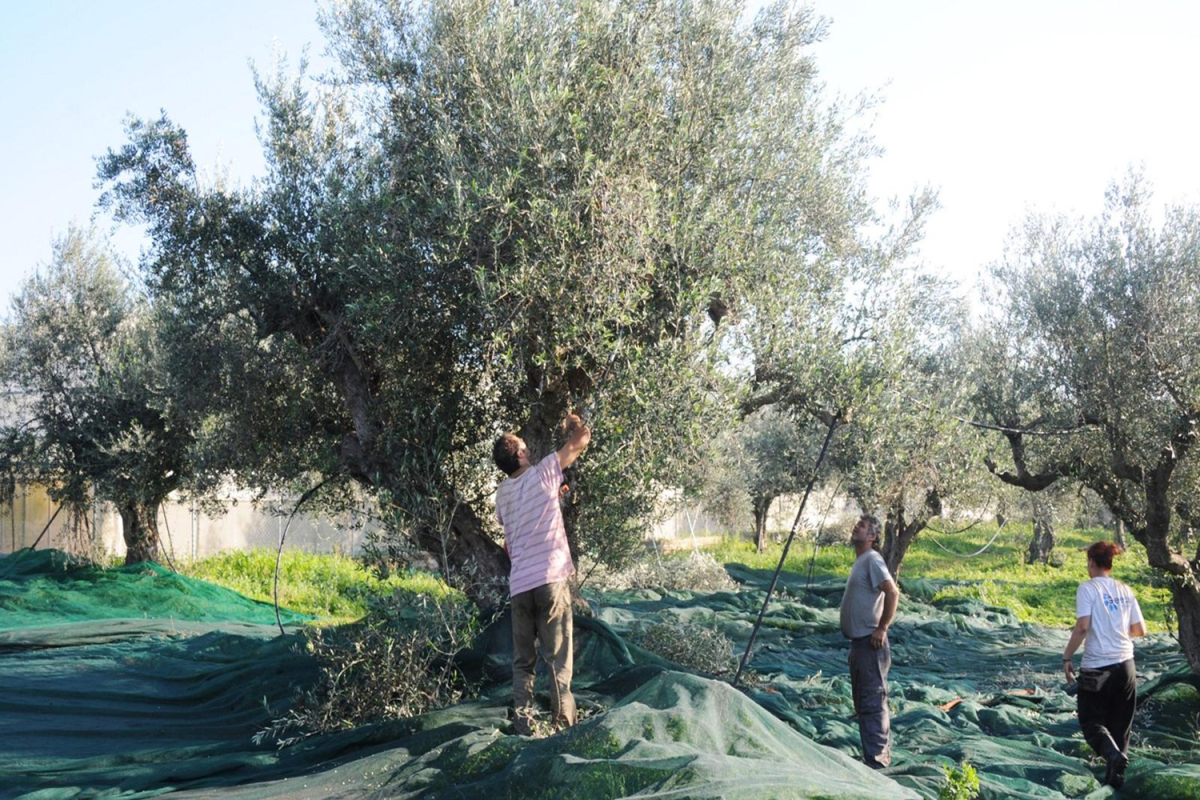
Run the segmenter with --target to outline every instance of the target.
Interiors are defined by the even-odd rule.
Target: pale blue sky
[[[1006,232],[1030,209],[1095,213],[1107,183],[1123,175],[1129,165],[1143,164],[1161,200],[1200,201],[1200,156],[1196,144],[1194,101],[1200,69],[1200,4],[1187,0],[1005,0],[814,0],[818,11],[833,20],[829,38],[815,49],[819,67],[832,92],[880,91],[884,100],[871,119],[876,139],[887,151],[871,168],[872,188],[881,196],[903,195],[925,183],[939,189],[943,208],[932,219],[922,254],[930,264],[966,282],[1000,253]],[[324,48],[312,0],[0,0],[0,187],[0,309],[34,267],[49,258],[51,239],[92,214],[94,157],[123,142],[122,120],[127,112],[153,117],[162,108],[187,129],[198,165],[225,165],[233,182],[246,182],[262,168],[253,126],[258,111],[248,61],[269,70],[277,49],[297,62],[306,43],[316,61]]]
[[[316,0],[0,0],[0,104],[4,118],[0,139],[0,313],[8,308],[8,299],[35,266],[50,259],[52,239],[64,233],[71,222],[87,223],[99,193],[94,189],[95,157],[124,143],[123,121],[127,113],[155,118],[162,109],[187,130],[198,167],[227,166],[232,181],[245,183],[263,167],[254,127],[259,107],[248,62],[269,73],[277,48],[297,65],[306,44],[315,60],[323,51],[324,39],[316,23]]]
[[[1200,73],[1200,4],[1189,0],[892,0],[816,0],[816,7],[833,20],[829,38],[815,50],[829,83],[839,89],[886,87],[872,129],[887,152],[872,168],[873,187],[880,196],[903,195],[926,182],[939,189],[942,208],[931,220],[922,253],[930,264],[966,282],[1001,254],[1007,233],[1029,210],[1093,215],[1101,210],[1106,185],[1124,176],[1130,166],[1142,168],[1155,188],[1157,203],[1200,202],[1200,149],[1197,145],[1197,83]]]

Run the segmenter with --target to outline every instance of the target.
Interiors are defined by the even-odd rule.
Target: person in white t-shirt
[[[510,585],[513,644],[513,680],[514,730],[520,735],[531,735],[534,712],[534,690],[538,645],[551,677],[551,711],[555,725],[565,727],[576,722],[576,706],[570,687],[573,671],[573,626],[572,597],[569,581],[575,570],[568,543],[560,505],[563,471],[573,464],[591,440],[591,430],[573,413],[563,421],[568,438],[562,448],[545,456],[536,464],[531,464],[525,441],[513,434],[504,434],[495,441],[492,455],[498,467],[509,477],[498,484],[495,500],[497,515],[505,533],[505,548],[511,560]]]
[[[1136,677],[1132,637],[1145,636],[1144,618],[1135,596],[1128,586],[1110,577],[1113,557],[1124,551],[1119,545],[1101,541],[1090,546],[1087,552],[1089,580],[1078,587],[1076,599],[1076,622],[1063,654],[1064,673],[1068,683],[1076,680],[1071,657],[1082,643],[1085,649],[1078,678],[1077,706],[1079,722],[1086,741],[1107,763],[1104,783],[1116,788],[1123,785],[1136,702]]]

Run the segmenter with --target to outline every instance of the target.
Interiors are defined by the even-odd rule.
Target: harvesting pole
[[[760,628],[768,606],[776,586],[791,544],[795,536],[806,505],[819,473],[833,435],[841,418],[841,414],[834,414],[829,421],[829,427],[800,504],[793,524],[757,618],[752,630],[744,653],[732,681],[732,686],[736,688],[750,656],[755,639]]]

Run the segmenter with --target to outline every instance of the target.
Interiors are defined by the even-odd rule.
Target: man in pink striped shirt
[[[538,642],[550,673],[554,724],[568,726],[576,721],[576,707],[570,688],[573,666],[572,638],[573,634],[572,599],[568,581],[574,572],[559,501],[564,469],[572,465],[590,441],[590,429],[573,413],[565,418],[567,440],[563,447],[531,466],[525,442],[513,434],[504,434],[494,443],[493,454],[497,466],[509,477],[497,486],[496,501],[497,514],[505,533],[505,546],[511,560],[510,583],[513,638],[513,696],[516,733],[530,736]]]

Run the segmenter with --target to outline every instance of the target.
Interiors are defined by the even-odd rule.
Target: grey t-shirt
[[[884,596],[880,587],[892,578],[881,555],[872,548],[858,557],[851,568],[840,610],[842,634],[847,638],[854,639],[871,635],[879,623],[884,607]]]

